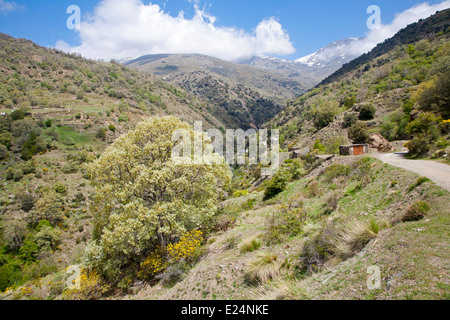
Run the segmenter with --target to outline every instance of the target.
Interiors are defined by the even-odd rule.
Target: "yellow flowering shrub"
[[[65,290],[62,298],[65,300],[87,300],[96,299],[100,298],[102,294],[105,291],[103,287],[101,278],[95,270],[90,272],[84,269],[83,269],[79,277],[79,287]],[[74,280],[72,284],[76,285],[76,280]]]
[[[175,263],[183,259],[190,261],[194,260],[203,240],[203,232],[195,230],[185,234],[178,243],[167,245],[167,252],[170,259]]]
[[[140,270],[138,273],[138,277],[143,280],[150,278],[164,270],[167,266],[167,264],[162,256],[159,252],[155,252],[149,257],[140,264]]]

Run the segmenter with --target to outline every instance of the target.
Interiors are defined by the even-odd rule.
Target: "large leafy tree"
[[[116,276],[121,269],[139,261],[157,249],[161,250],[181,237],[185,232],[205,226],[217,211],[218,205],[230,183],[231,173],[223,158],[210,153],[208,161],[197,162],[191,161],[176,161],[172,156],[172,151],[178,143],[172,140],[172,133],[177,130],[184,130],[193,138],[194,132],[189,125],[173,117],[153,117],[141,123],[133,130],[116,140],[97,161],[90,165],[89,170],[96,192],[92,208],[95,213],[95,226],[93,240],[88,247],[86,256],[88,264],[110,278]],[[210,141],[205,133],[194,133],[203,137],[202,150],[205,151]]]

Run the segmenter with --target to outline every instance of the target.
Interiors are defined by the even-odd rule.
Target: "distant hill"
[[[183,88],[190,94],[203,101],[209,112],[226,124],[230,128],[241,128],[246,129],[252,127],[257,128],[281,111],[285,104],[286,99],[294,99],[307,90],[312,85],[304,85],[295,80],[272,71],[245,65],[238,64],[202,55],[179,55],[159,54],[157,55],[146,55],[130,61],[123,61],[125,65],[150,74],[155,75],[170,83]]]

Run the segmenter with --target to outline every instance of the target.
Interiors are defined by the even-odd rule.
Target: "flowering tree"
[[[178,142],[172,140],[173,133],[177,130],[189,131],[194,138],[194,132],[190,126],[173,117],[153,117],[141,123],[133,130],[121,137],[105,151],[100,158],[89,166],[89,172],[96,190],[92,208],[95,218],[93,240],[89,245],[86,252],[86,262],[91,267],[103,272],[106,277],[113,277],[121,269],[132,262],[139,262],[158,248],[162,250],[186,233],[207,224],[217,211],[217,207],[231,181],[231,173],[223,158],[221,162],[215,161],[175,161],[172,156],[172,151]],[[210,141],[206,134],[201,133],[203,137],[202,147],[205,151]],[[210,154],[209,157],[218,157]]]

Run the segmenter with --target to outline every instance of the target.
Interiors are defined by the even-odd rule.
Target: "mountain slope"
[[[440,149],[445,149],[448,138],[447,125],[442,121],[448,119],[448,81],[449,33],[450,9],[438,13],[428,19],[412,25],[402,30],[394,37],[377,46],[373,51],[347,64],[312,90],[295,101],[268,123],[266,127],[279,127],[285,139],[285,147],[312,148],[317,140],[324,144],[327,151],[333,153],[337,151],[336,146],[349,142],[348,135],[349,128],[359,120],[369,133],[379,133],[390,141],[417,138],[411,148],[417,145],[418,152],[431,156]],[[425,132],[427,126],[417,129],[418,123],[429,120],[438,131],[437,133]],[[428,145],[427,149],[420,149],[418,145]]]
[[[447,9],[436,14],[424,20],[422,19],[418,22],[412,24],[399,31],[395,36],[378,45],[368,53],[361,56],[346,64],[340,69],[322,81],[321,84],[328,84],[347,73],[358,68],[366,63],[379,57],[393,49],[397,46],[400,46],[413,43],[433,36],[439,33],[448,31],[450,24],[450,11]]]
[[[125,116],[129,113],[138,117],[149,115],[165,115],[172,114],[191,122],[195,120],[204,120],[208,125],[218,127],[224,125],[203,109],[195,99],[191,99],[183,90],[175,87],[156,78],[115,63],[104,63],[87,60],[55,50],[40,47],[29,41],[13,38],[1,33],[0,38],[0,67],[1,71],[0,80],[0,109],[9,112],[14,108],[31,108],[37,113],[46,113],[50,117],[57,117],[73,115],[79,112],[92,113],[104,112],[105,108],[117,109],[121,105],[120,110],[115,110],[115,116],[107,119],[106,124],[117,124],[121,112]]]
[[[240,61],[238,63],[251,65],[260,68],[273,71],[304,84],[309,88],[311,88],[319,83],[325,78],[340,68],[346,63],[357,57],[347,52],[346,47],[347,46],[358,39],[345,39],[338,41],[332,43],[307,56],[294,61],[264,56],[258,56]]]
[[[244,65],[237,64],[202,55],[171,55],[162,54],[158,55],[147,55],[124,63],[128,66],[159,77],[175,85],[182,87],[190,94],[202,100],[209,112],[222,121],[230,128],[240,128],[247,129],[251,127],[256,128],[260,126],[283,109],[286,100],[295,98],[305,91],[306,87],[294,80],[271,71]]]

